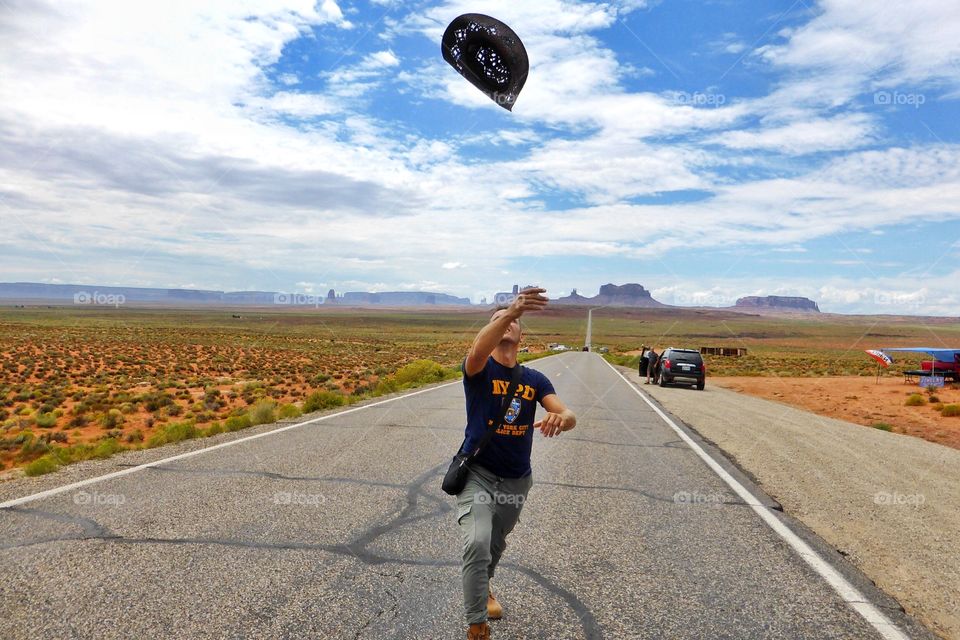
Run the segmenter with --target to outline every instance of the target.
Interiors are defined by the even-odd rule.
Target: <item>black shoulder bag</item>
[[[458,495],[463,489],[466,483],[469,465],[481,450],[489,441],[495,432],[504,421],[508,410],[519,384],[522,366],[518,363],[513,370],[512,377],[505,396],[498,419],[489,427],[476,447],[472,452],[466,453],[462,451],[463,443],[461,449],[451,462],[442,482],[442,490],[449,495]]]

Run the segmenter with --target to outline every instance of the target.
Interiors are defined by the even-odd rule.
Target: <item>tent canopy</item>
[[[949,349],[925,347],[917,347],[913,348],[884,348],[880,350],[886,353],[895,352],[904,352],[925,353],[930,355],[938,361],[947,362],[954,362],[958,354],[960,354],[960,349]]]

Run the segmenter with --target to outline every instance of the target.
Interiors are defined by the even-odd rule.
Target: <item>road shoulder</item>
[[[915,617],[946,638],[960,638],[960,558],[956,546],[956,533],[960,528],[960,451],[912,438],[823,417],[774,402],[747,396],[709,385],[705,391],[644,385],[633,370],[618,368],[663,407],[717,447],[784,508],[785,512],[800,521],[846,558]]]

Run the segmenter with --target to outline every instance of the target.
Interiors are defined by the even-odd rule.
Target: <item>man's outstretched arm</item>
[[[530,288],[520,292],[508,308],[482,328],[476,337],[466,357],[464,368],[465,375],[472,376],[481,371],[486,364],[488,358],[501,341],[512,323],[520,318],[525,312],[540,310],[546,306],[548,300],[543,294],[546,289],[538,288]]]

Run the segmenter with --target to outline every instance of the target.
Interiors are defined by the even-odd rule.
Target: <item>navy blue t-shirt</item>
[[[552,384],[541,372],[525,367],[503,424],[479,453],[475,461],[500,477],[509,478],[519,478],[528,475],[531,470],[530,461],[533,439],[533,426],[537,403],[542,403],[543,398],[556,392]],[[469,378],[464,371],[463,381],[466,403],[467,421],[463,451],[472,451],[493,421],[498,418],[514,369],[503,366],[490,356],[483,370]]]

